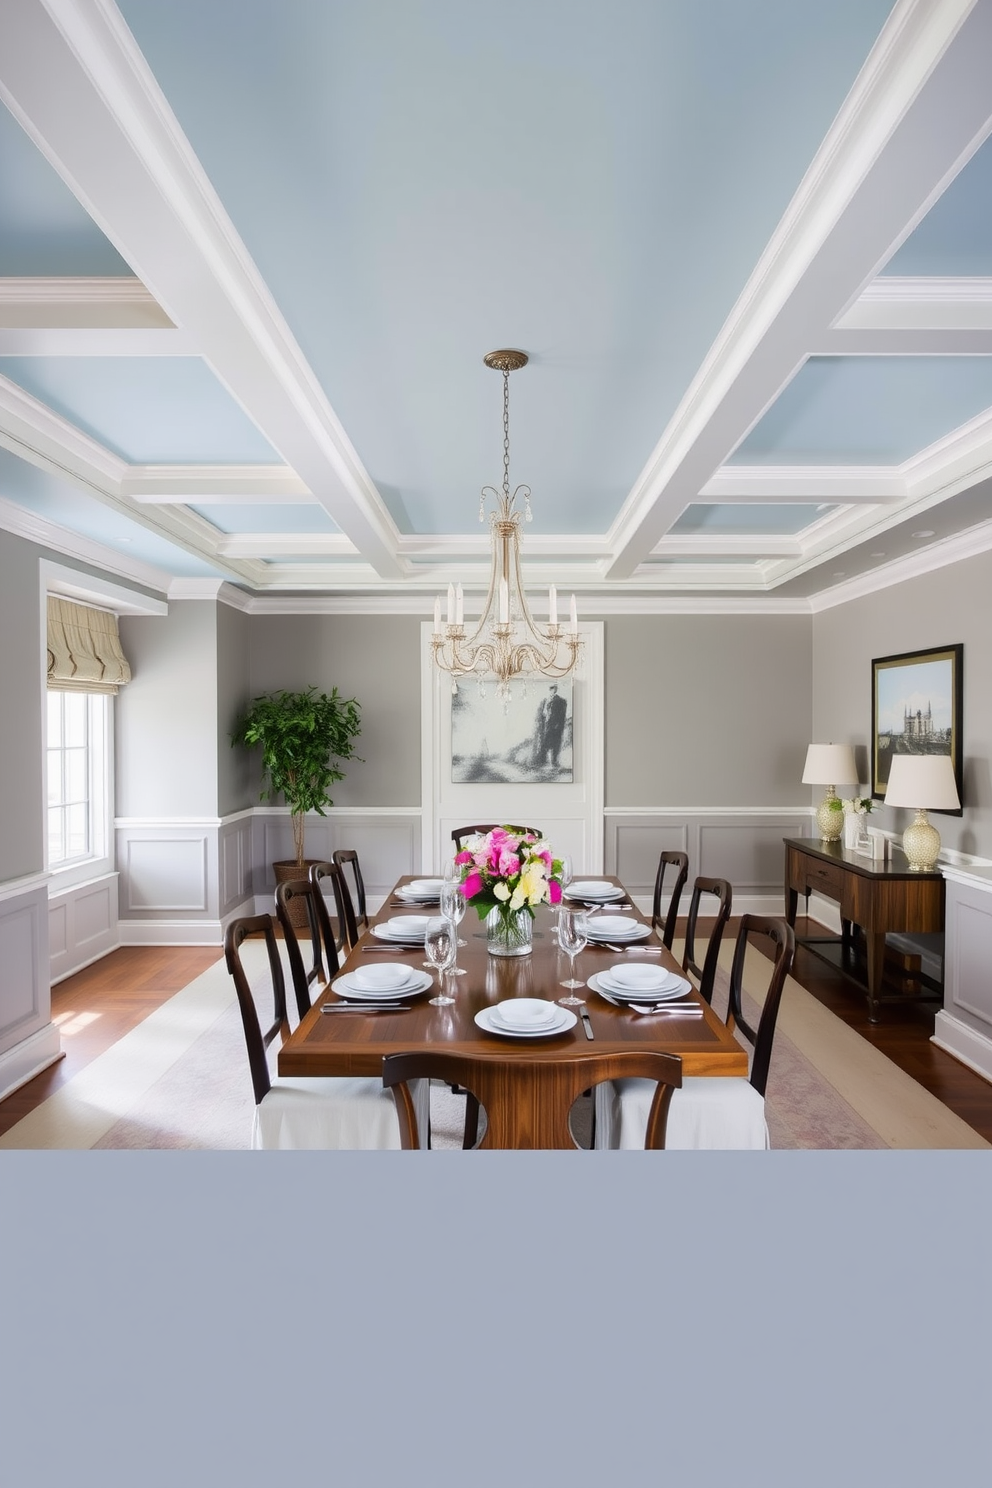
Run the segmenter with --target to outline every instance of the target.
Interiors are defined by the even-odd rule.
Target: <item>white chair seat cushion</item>
[[[672,1094],[665,1143],[667,1150],[764,1150],[770,1146],[763,1098],[745,1078],[690,1077]],[[655,1090],[655,1082],[637,1078],[599,1084],[595,1089],[596,1148],[643,1149],[649,1113]]]
[[[256,1150],[369,1150],[400,1149],[400,1133],[393,1095],[376,1077],[332,1077],[324,1078],[278,1078],[255,1111],[251,1147]],[[429,1131],[429,1081],[410,1082],[423,1147]]]

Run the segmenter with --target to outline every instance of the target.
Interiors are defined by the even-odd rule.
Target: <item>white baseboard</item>
[[[49,1023],[44,1028],[29,1036],[0,1055],[0,1100],[9,1095],[63,1057],[58,1029],[54,1024]]]
[[[936,1015],[935,1030],[931,1041],[986,1079],[992,1082],[992,1040],[966,1025],[942,1009]]]
[[[221,921],[205,920],[142,921],[138,920],[120,920],[119,927],[121,946],[155,946],[159,945],[196,946],[222,946],[224,929]]]

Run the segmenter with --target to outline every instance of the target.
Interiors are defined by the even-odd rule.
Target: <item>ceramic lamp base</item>
[[[826,796],[817,808],[816,817],[821,840],[827,842],[839,841],[844,831],[844,815],[841,802],[833,786],[828,786]]]
[[[910,871],[932,872],[936,867],[939,854],[941,841],[939,833],[929,822],[926,809],[920,809],[913,822],[904,832],[902,842],[903,850],[908,860]]]

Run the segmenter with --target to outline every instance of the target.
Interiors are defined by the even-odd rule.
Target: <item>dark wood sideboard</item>
[[[882,984],[886,933],[926,934],[944,931],[944,879],[940,872],[913,872],[900,851],[893,863],[881,863],[846,849],[840,844],[811,839],[785,839],[785,892],[787,920],[794,929],[799,896],[815,892],[839,904],[843,933],[839,943],[849,945],[851,924],[862,928],[866,941],[869,1021],[877,1023]],[[804,943],[815,949],[817,939],[811,938]]]

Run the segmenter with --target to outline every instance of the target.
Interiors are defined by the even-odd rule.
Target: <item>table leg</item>
[[[882,985],[885,954],[885,933],[866,932],[867,951],[869,1023],[876,1023],[879,1019],[879,1001]]]
[[[786,916],[787,922],[794,930],[798,904],[798,892],[796,889],[789,887],[786,893]]]

